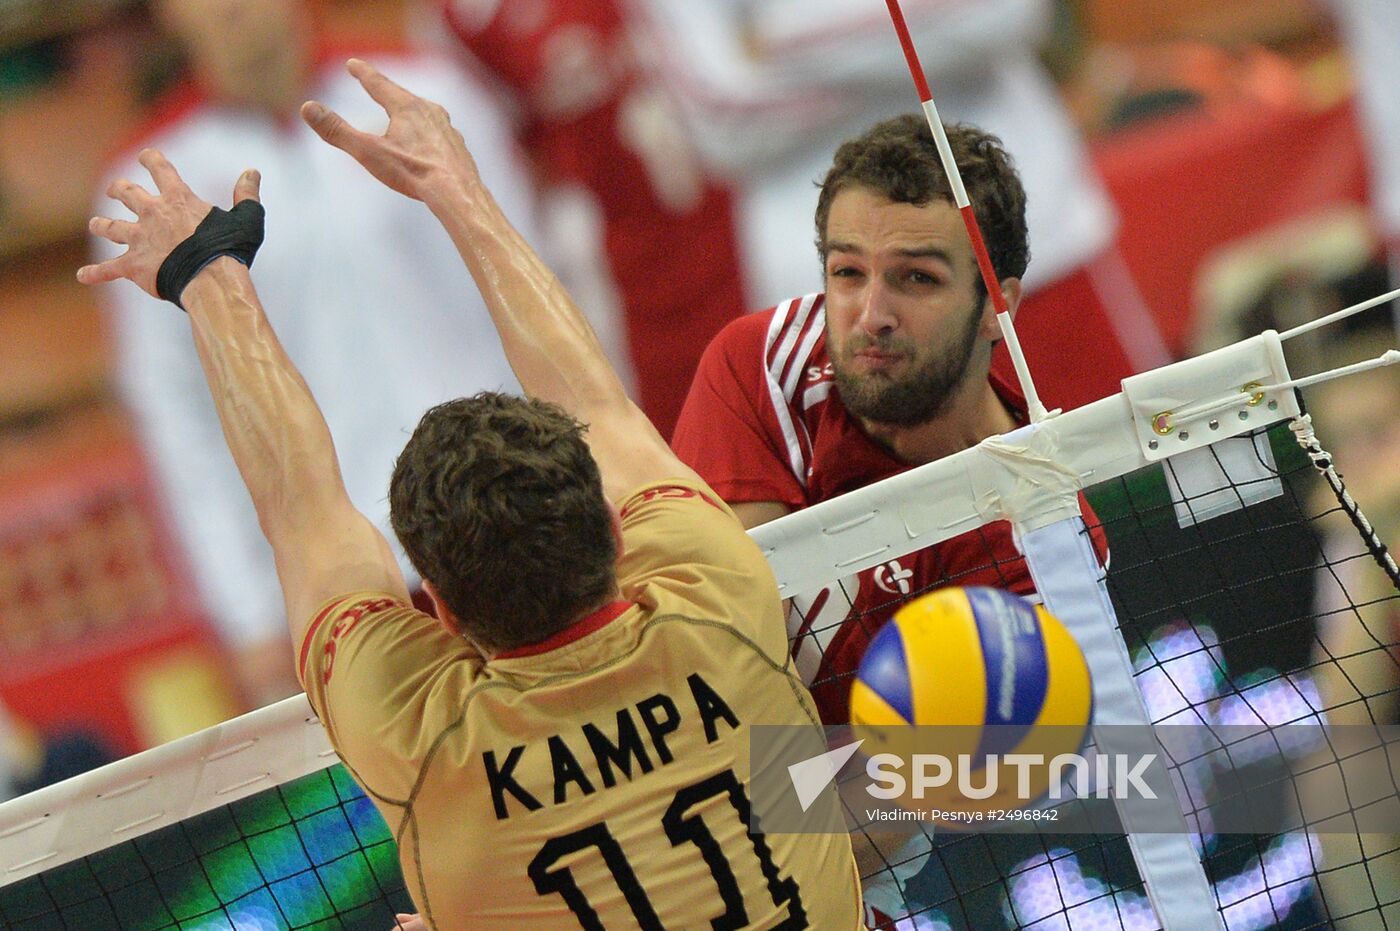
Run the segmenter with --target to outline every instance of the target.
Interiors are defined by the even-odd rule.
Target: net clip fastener
[[[1143,457],[1151,462],[1210,445],[1224,439],[1254,431],[1299,413],[1296,398],[1287,386],[1289,375],[1278,334],[1271,330],[1233,345],[1123,380],[1123,394],[1131,407],[1135,432]]]

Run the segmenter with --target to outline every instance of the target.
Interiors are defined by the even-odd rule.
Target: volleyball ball
[[[1047,764],[1059,754],[1075,754],[1084,748],[1093,709],[1091,677],[1085,657],[1064,625],[1043,607],[1006,591],[984,587],[947,587],[905,604],[871,641],[859,666],[850,699],[851,722],[858,736],[866,739],[865,753],[932,753],[956,762],[961,757],[980,775],[979,786],[995,778],[998,790],[984,798],[968,797],[954,777],[932,794],[908,801],[958,810],[1024,807],[1044,795],[1048,787],[1048,764],[1032,770],[1029,794],[1018,773],[984,771],[985,764],[1010,754],[1037,755]]]

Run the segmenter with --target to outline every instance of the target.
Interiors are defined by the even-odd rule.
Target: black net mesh
[[[339,765],[248,797],[0,889],[0,920],[5,928],[26,931],[109,929],[191,931],[282,931],[286,929],[344,929],[385,931],[395,925],[395,913],[413,911],[399,871],[394,843],[377,811]]]
[[[1400,594],[1327,483],[1300,449],[1286,424],[1259,438],[1272,457],[1260,461],[1268,475],[1201,495],[1177,495],[1157,466],[1092,488],[1085,495],[1091,507],[1088,532],[1105,536],[1112,554],[1105,577],[1152,723],[1192,724],[1206,731],[1251,725],[1275,729],[1298,725],[1296,739],[1273,741],[1274,763],[1293,763],[1324,748],[1320,723],[1396,723]],[[868,901],[892,917],[888,927],[915,929],[1151,929],[1159,926],[1123,835],[940,834],[882,843],[863,862]],[[1293,832],[1269,835],[1216,833],[1212,825],[1243,791],[1229,780],[1241,754],[1221,756],[1218,744],[1179,756],[1173,772],[1217,906],[1228,929],[1400,928],[1400,835]],[[830,591],[857,605],[858,622],[876,628],[906,600],[946,584],[995,584],[1021,591],[1021,567],[985,532],[961,538],[962,554],[953,571],[926,574],[902,597],[871,604],[867,592],[878,577],[891,578],[890,563]],[[1372,760],[1362,778],[1376,783],[1370,791],[1395,793],[1400,765]],[[1222,495],[1248,500],[1267,486],[1276,495],[1200,521]],[[827,667],[818,674],[817,695],[824,675],[847,689],[851,670]],[[806,635],[835,641],[829,621]],[[971,556],[974,544],[984,547],[981,565]],[[838,613],[823,603],[822,618]]]

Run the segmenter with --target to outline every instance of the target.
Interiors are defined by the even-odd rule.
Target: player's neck
[[[204,84],[207,92],[214,101],[233,108],[257,113],[275,123],[287,126],[300,126],[299,107],[313,92],[315,83],[314,70],[315,64],[308,50],[290,53],[283,58],[271,63],[262,80],[255,82],[240,82],[236,84],[223,84],[205,75]]]
[[[860,421],[863,431],[876,443],[884,448],[896,459],[910,465],[923,465],[975,445],[987,437],[1008,432],[1018,426],[1015,418],[985,378],[967,380],[967,389],[959,393],[945,411],[925,423],[910,427],[901,427],[865,420]]]
[[[551,636],[555,636],[578,625],[589,621],[618,601],[623,600],[620,590],[615,586],[610,594],[574,616]]]

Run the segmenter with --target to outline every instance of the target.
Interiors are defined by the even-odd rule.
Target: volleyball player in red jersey
[[[730,323],[706,350],[673,439],[673,447],[751,527],[953,453],[1026,423],[1026,403],[1018,387],[992,367],[992,351],[1001,334],[928,127],[921,114],[886,120],[840,148],[823,183],[816,214],[817,243],[825,268],[826,290]],[[871,637],[912,594],[941,585],[987,585],[1034,596],[1034,586],[1006,522],[997,522],[857,574],[807,599],[797,599],[788,624],[795,655],[828,724],[846,722],[851,677]],[[969,126],[953,126],[949,135],[1007,303],[1016,309],[1029,256],[1024,193],[1017,175],[996,137]]]
[[[537,168],[544,208],[542,225],[557,272],[588,312],[634,395],[663,436],[670,434],[704,345],[727,322],[748,309],[735,235],[731,192],[704,170],[666,93],[650,73],[629,14],[616,0],[502,0],[495,2],[452,0],[444,5],[449,28],[470,54],[488,68],[514,98],[520,112],[519,139]]]

